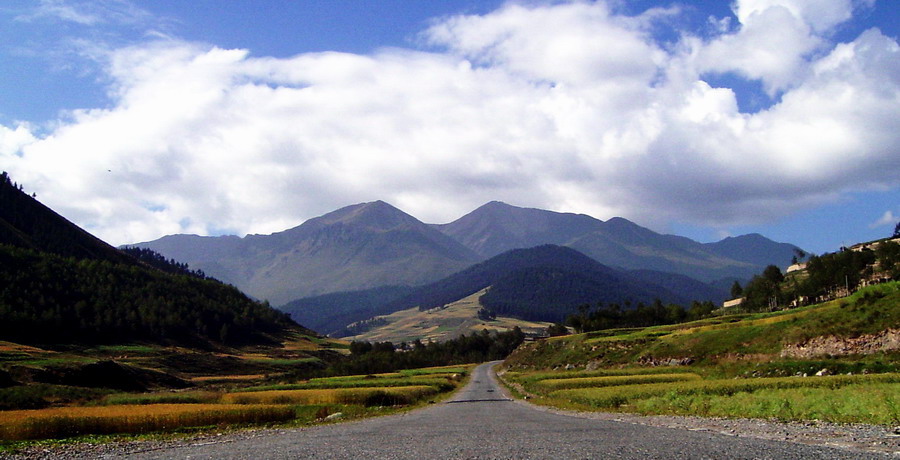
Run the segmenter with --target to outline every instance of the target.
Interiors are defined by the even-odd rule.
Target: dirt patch
[[[795,358],[810,358],[820,356],[837,356],[867,354],[900,350],[900,329],[890,329],[874,334],[868,334],[857,337],[844,337],[828,336],[816,337],[798,344],[786,345],[780,353],[780,357]]]

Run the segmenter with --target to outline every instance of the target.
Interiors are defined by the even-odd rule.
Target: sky
[[[180,232],[205,235],[273,233],[350,204],[382,199],[428,223],[447,223],[489,201],[608,218],[620,216],[662,233],[675,233],[703,242],[754,232],[819,253],[890,235],[900,218],[900,14],[894,0],[579,1],[409,0],[352,1],[6,0],[0,6],[0,167],[43,203],[113,245],[141,242]]]

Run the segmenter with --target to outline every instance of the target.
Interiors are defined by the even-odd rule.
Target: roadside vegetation
[[[74,405],[27,410],[9,410],[0,412],[0,446],[14,449],[17,441],[119,433],[134,434],[203,427],[214,428],[229,425],[278,424],[284,426],[295,426],[334,420],[384,414],[431,402],[448,394],[464,383],[471,366],[457,366],[406,370],[385,375],[359,375],[317,379],[285,385],[281,388],[259,386],[246,388],[135,393],[81,394],[85,399]]]
[[[573,409],[725,417],[752,417],[783,420],[820,420],[843,423],[863,423],[900,426],[900,352],[896,345],[900,332],[900,282],[890,282],[864,288],[847,297],[819,304],[773,312],[747,313],[718,316],[679,324],[638,328],[620,328],[556,337],[525,344],[504,362],[502,378],[514,393],[538,403]]]

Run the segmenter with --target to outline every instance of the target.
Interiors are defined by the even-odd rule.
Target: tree
[[[550,337],[566,335],[569,333],[568,328],[564,324],[560,323],[555,323],[547,328],[547,333]]]
[[[808,254],[807,252],[799,248],[794,248],[793,253],[794,251],[794,256],[793,256],[791,261],[793,266],[794,265],[799,264]]]
[[[743,289],[739,281],[735,280],[732,286],[730,292],[732,300],[733,299],[741,297],[743,294]]]
[[[767,280],[773,283],[779,283],[784,281],[784,276],[779,267],[773,265],[769,265],[763,270],[762,276]]]
[[[895,227],[893,234],[893,237],[900,237],[900,222],[898,222]]]

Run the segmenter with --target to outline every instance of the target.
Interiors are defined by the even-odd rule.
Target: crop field
[[[900,353],[896,339],[900,324],[900,283],[894,282],[866,288],[845,299],[783,311],[723,316],[674,325],[608,330],[552,338],[523,346],[504,363],[506,370],[503,379],[513,390],[541,404],[590,410],[725,417],[753,417],[786,420],[823,420],[835,422],[856,422],[900,426]]]
[[[616,411],[650,414],[698,415],[703,416],[772,418],[782,420],[807,420],[814,419],[843,423],[868,423],[895,426],[900,424],[900,374],[894,373],[861,375],[803,376],[759,378],[702,379],[699,374],[667,369],[668,373],[662,373],[585,377],[568,377],[574,372],[508,373],[502,377],[521,393],[530,394],[536,403],[589,410]]]
[[[547,391],[551,391],[567,389],[590,388],[597,388],[615,386],[635,385],[701,380],[700,376],[693,373],[673,373],[667,374],[628,375],[614,376],[585,377],[569,378],[547,379],[537,381],[535,384]]]
[[[157,404],[157,405],[90,407],[73,407],[3,412],[0,421],[0,439],[11,440],[55,438],[91,434],[128,433],[142,433],[179,427],[247,423],[282,422],[294,419],[294,409],[289,406],[271,405],[256,405],[240,406],[219,404],[186,405],[178,404]]]
[[[371,401],[389,400],[395,403],[390,405],[400,405],[409,404],[424,397],[433,396],[439,392],[434,386],[422,385],[413,386],[379,387],[317,389],[282,390],[259,391],[230,393],[222,396],[222,402],[237,404],[348,404],[385,405],[371,403]]]
[[[16,409],[32,399],[36,402],[59,401],[59,407],[49,407],[26,410],[0,410],[0,441],[66,438],[74,436],[120,433],[133,434],[174,430],[193,427],[271,423],[298,425],[321,422],[326,416],[339,412],[346,418],[365,417],[398,410],[438,398],[461,385],[471,366],[453,366],[437,368],[412,369],[383,375],[361,375],[324,378],[285,384],[217,390],[208,386],[197,389],[178,391],[130,393],[77,389],[58,385],[31,386],[0,390],[0,402],[7,401],[6,409]],[[232,383],[249,382],[245,375],[226,376],[218,377]]]

